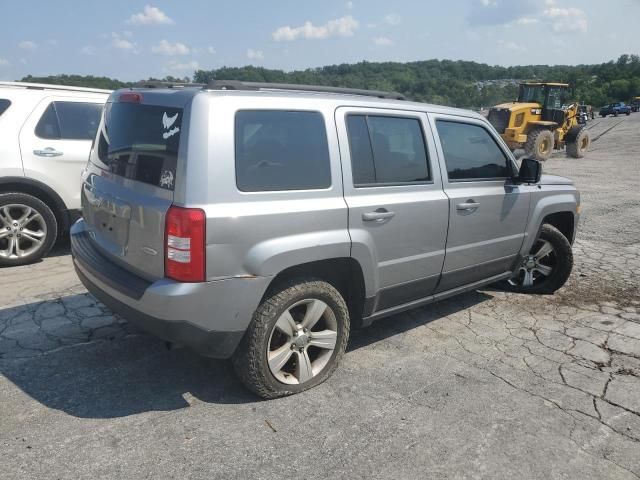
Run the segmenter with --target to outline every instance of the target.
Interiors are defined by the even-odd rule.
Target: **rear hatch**
[[[190,101],[194,95],[193,91],[149,90],[114,92],[106,104],[101,124],[91,152],[88,167],[83,177],[82,198],[83,215],[89,234],[96,248],[111,261],[151,282],[164,276],[165,216],[174,199],[174,191],[186,154],[186,131]]]

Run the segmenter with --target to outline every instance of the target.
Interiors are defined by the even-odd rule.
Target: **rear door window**
[[[352,172],[354,185],[358,187],[385,184],[423,183],[431,180],[424,138],[419,119],[392,116],[348,115],[347,120],[347,128],[351,153]]]
[[[236,181],[239,190],[248,192],[322,189],[330,187],[331,183],[330,161],[325,123],[321,113],[306,111],[246,110],[236,112],[235,127]]]
[[[54,103],[60,126],[60,134],[62,139],[85,140],[94,140],[97,131],[103,106],[101,104],[78,102],[60,102],[56,101]]]
[[[0,116],[8,109],[11,104],[11,101],[7,99],[4,99],[0,98]]]
[[[36,127],[35,132],[37,136],[43,139],[60,139],[60,128],[53,101],[51,102],[43,113]]]
[[[98,157],[102,167],[117,175],[170,190],[174,190],[178,151],[182,126],[182,109],[169,107],[120,102],[106,104],[104,115],[104,126],[97,141]]]
[[[55,101],[50,103],[42,115],[36,127],[35,132],[37,136],[44,139],[71,140],[91,140],[95,137],[100,120],[100,116],[102,111],[102,105],[93,103],[83,102],[73,102]]]

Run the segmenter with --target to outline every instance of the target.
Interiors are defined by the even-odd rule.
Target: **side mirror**
[[[532,184],[539,183],[541,178],[542,172],[542,165],[539,161],[529,158],[523,158],[520,167],[517,180],[520,183],[527,183]]]

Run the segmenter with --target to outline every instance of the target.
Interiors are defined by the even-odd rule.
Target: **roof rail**
[[[312,92],[318,92],[366,96],[370,96],[379,98],[401,100],[406,100],[406,98],[402,93],[373,90],[347,88],[327,86],[296,84],[252,82],[246,82],[234,80],[212,80],[207,84],[206,89],[215,90],[282,90]]]
[[[194,87],[203,88],[207,84],[201,83],[173,82],[162,81],[151,80],[147,81],[140,81],[136,83],[133,87],[138,88],[183,88]]]
[[[112,90],[92,88],[71,86],[64,85],[46,84],[22,82],[18,82],[0,81],[0,87],[9,87],[30,89],[45,90],[75,91],[98,93],[111,93]]]

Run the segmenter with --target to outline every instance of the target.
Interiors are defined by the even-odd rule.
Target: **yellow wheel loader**
[[[498,105],[490,109],[488,119],[512,150],[523,149],[528,157],[541,161],[547,160],[555,149],[566,149],[567,155],[576,158],[582,158],[590,146],[590,136],[580,116],[578,102],[566,105],[569,94],[569,85],[561,83],[520,83],[517,101]]]

